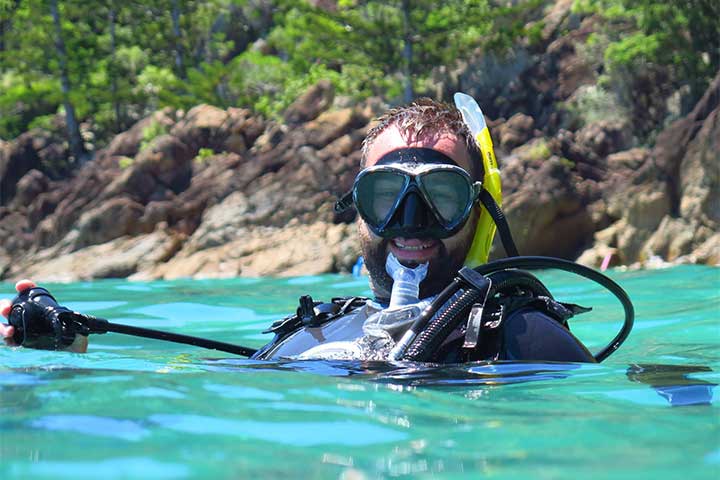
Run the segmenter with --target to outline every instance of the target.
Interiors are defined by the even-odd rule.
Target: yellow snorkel
[[[461,113],[464,120],[477,142],[481,152],[484,170],[483,188],[488,191],[498,205],[501,206],[502,200],[501,179],[490,133],[481,110],[475,100],[471,96],[457,91],[454,95],[455,105]],[[487,262],[490,250],[496,231],[496,226],[492,217],[485,207],[481,205],[481,214],[477,225],[473,242],[465,261],[465,265],[472,268]]]

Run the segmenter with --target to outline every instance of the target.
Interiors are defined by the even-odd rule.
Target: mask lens
[[[456,172],[446,171],[428,172],[422,179],[423,186],[427,195],[442,218],[448,225],[460,221],[467,207],[471,203],[472,187],[467,178]]]
[[[405,186],[407,176],[398,173],[383,171],[369,173],[361,178],[356,185],[357,205],[361,214],[367,221],[372,223],[376,226],[381,226],[392,212],[399,197]]]

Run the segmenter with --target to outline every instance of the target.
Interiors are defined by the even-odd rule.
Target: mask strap
[[[500,234],[502,243],[507,255],[511,257],[519,256],[519,254],[511,234],[509,225],[504,214],[495,200],[489,192],[484,187],[479,194],[479,199],[490,215],[495,223]]]
[[[345,194],[339,199],[336,202],[334,206],[334,211],[337,213],[341,213],[345,211],[351,207],[353,203],[353,190],[351,190]]]

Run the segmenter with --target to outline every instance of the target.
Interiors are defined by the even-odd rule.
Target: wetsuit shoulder
[[[584,362],[595,363],[595,359],[583,344],[565,327],[555,319],[540,310],[527,306],[512,313],[504,320],[502,352],[501,356],[508,360],[533,360],[567,362]]]

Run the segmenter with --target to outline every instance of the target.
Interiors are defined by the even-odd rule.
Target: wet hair
[[[481,154],[475,139],[464,121],[460,112],[455,106],[428,98],[421,98],[407,105],[391,109],[377,119],[378,124],[369,131],[362,145],[361,168],[365,166],[369,149],[379,135],[391,126],[396,126],[409,141],[437,134],[450,133],[463,140],[468,151],[472,170],[470,174],[477,180],[483,180],[484,171]]]

